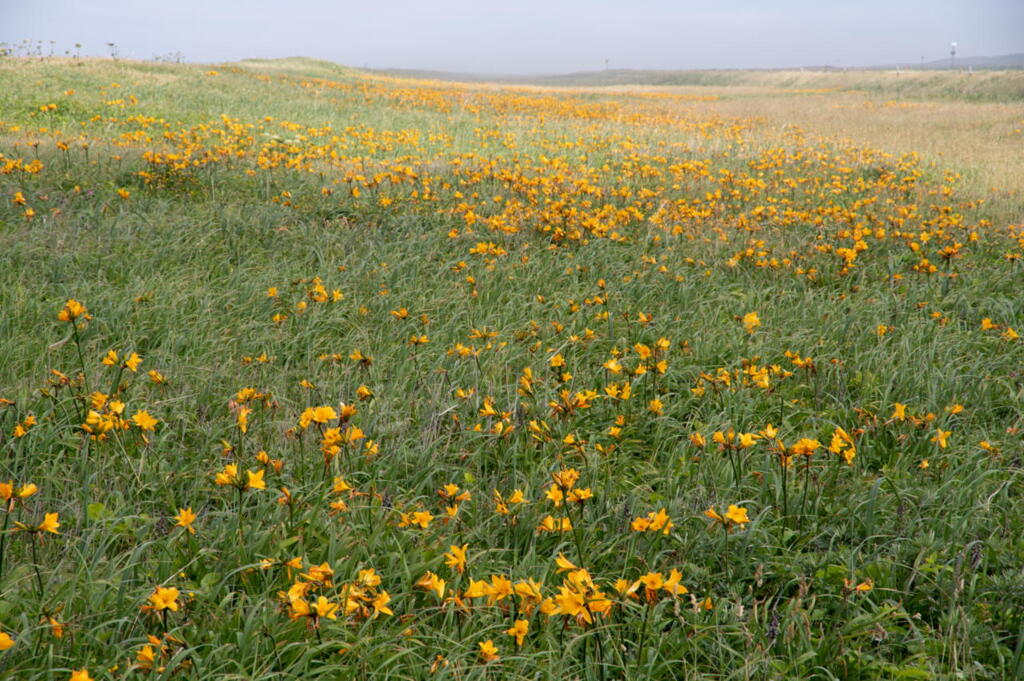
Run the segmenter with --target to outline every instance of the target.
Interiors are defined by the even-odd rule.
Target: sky
[[[81,42],[83,56],[110,56],[109,42],[115,43],[121,58],[150,59],[180,52],[185,61],[211,63],[258,57],[308,56],[357,67],[415,69],[483,73],[533,74],[599,70],[607,67],[644,69],[775,68],[826,65],[845,67],[917,63],[949,57],[950,43],[956,41],[959,56],[988,56],[1024,52],[1024,0],[583,0],[363,0],[359,2],[319,0],[0,0],[0,42],[19,43],[24,39],[44,41],[43,51],[62,54]]]

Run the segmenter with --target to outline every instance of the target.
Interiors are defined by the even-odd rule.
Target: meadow
[[[1016,679],[1024,675],[1023,297],[1024,172],[992,172],[1020,164],[1024,115],[1019,101],[937,100],[779,84],[607,89],[452,83],[367,73],[310,60],[250,61],[213,66],[97,60],[0,58],[0,329],[0,677],[23,679],[937,679]],[[958,107],[956,122],[933,107]]]

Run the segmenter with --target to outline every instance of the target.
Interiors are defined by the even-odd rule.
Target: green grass
[[[6,159],[42,159],[43,171],[0,173],[0,396],[15,403],[0,410],[1,480],[38,484],[40,491],[6,515],[0,582],[0,627],[15,643],[0,655],[0,674],[17,679],[62,679],[85,667],[94,678],[811,679],[1013,679],[1024,673],[1024,544],[1021,526],[1022,344],[1000,335],[1023,324],[1017,232],[1004,224],[985,226],[986,213],[933,170],[900,187],[918,167],[882,153],[792,139],[779,156],[761,123],[690,111],[685,100],[431,87],[381,81],[306,59],[208,67],[100,62],[77,65],[0,60],[0,151]],[[559,593],[558,554],[584,568],[616,605],[593,625],[533,611],[523,647],[505,633],[526,606],[517,596],[464,612],[413,585],[429,570],[447,580],[448,594],[495,575],[543,581],[545,598]],[[259,562],[295,558],[332,567],[336,585],[312,590],[340,603],[362,568],[379,572],[394,615],[325,619],[317,629],[288,617],[284,592],[298,576]],[[356,405],[352,422],[381,447],[375,456],[344,448],[326,475],[315,424],[303,433],[296,422],[306,406]],[[146,442],[135,426],[97,441],[80,428],[96,389],[160,420]],[[771,423],[787,446],[806,436],[824,445],[810,459],[785,470],[764,441],[736,453],[716,449],[713,431],[759,432]],[[200,150],[227,145],[243,154],[177,172],[144,162],[143,151],[181,151],[162,135],[187,129]],[[592,212],[625,239],[559,237],[539,229],[544,197],[567,202],[559,220]],[[612,582],[678,569],[689,594],[646,602],[617,596]],[[595,498],[565,511],[544,498],[553,472],[574,467]],[[499,214],[494,195],[523,202],[518,232],[468,228],[460,202],[486,217]],[[660,338],[668,338],[665,374],[613,375],[602,366],[616,350],[629,368]],[[240,492],[214,484],[214,475],[233,461],[243,470],[266,469],[267,490]],[[832,250],[855,243],[845,229],[885,229],[845,274]],[[161,671],[134,669],[146,636],[171,634]],[[139,611],[158,585],[180,589],[180,609],[165,618]],[[560,417],[548,405],[562,390],[600,392],[591,406]],[[77,336],[56,315],[69,297],[84,302],[93,317]],[[630,521],[664,508],[675,523],[670,534],[631,532]],[[473,494],[446,525],[437,490],[450,482]],[[703,512],[745,506],[751,522],[727,534]],[[254,169],[260,148],[306,159],[306,168]],[[496,512],[491,490],[527,496],[516,524]],[[857,454],[850,466],[826,450],[837,427],[853,434]],[[244,434],[236,422],[237,393],[248,386],[260,391]],[[779,367],[764,390],[739,378],[748,363]],[[109,349],[144,358],[138,373],[100,364]],[[36,524],[59,512],[60,535],[14,532],[14,521]],[[407,165],[416,179],[367,187],[373,175]],[[567,513],[575,532],[537,533],[542,518]],[[469,544],[467,574],[446,567],[444,552]],[[427,530],[399,526],[401,511],[437,515]],[[668,166],[707,160],[711,174],[688,170],[668,181]],[[631,400],[604,398],[605,385],[631,381]],[[195,537],[174,524],[185,506],[197,513]],[[729,388],[699,382],[721,368],[734,372]],[[533,396],[516,391],[525,366],[538,378]],[[501,660],[483,664],[477,644],[491,638]],[[937,249],[957,242],[968,245],[946,267]],[[344,300],[315,302],[312,277]],[[891,419],[894,403],[905,403],[920,425]],[[717,206],[705,217],[684,217],[697,198]],[[759,207],[792,208],[797,217],[760,217]],[[749,335],[738,318],[754,310],[763,323]],[[548,365],[556,353],[567,361],[565,384]],[[333,476],[342,475],[358,494],[331,492]],[[940,268],[930,276],[911,270],[924,255]],[[796,367],[785,352],[814,357],[814,370]],[[280,472],[255,460],[259,449],[284,463]],[[493,242],[505,255],[470,253],[478,242]],[[31,413],[38,422],[21,438],[11,433]],[[480,349],[477,358],[448,352],[460,343]],[[952,432],[947,449],[931,441],[937,428]],[[105,103],[132,94],[139,104],[126,109]],[[368,367],[348,358],[355,348],[374,358]],[[486,396],[507,417],[482,415]],[[60,639],[43,620],[51,615],[65,625]],[[277,504],[280,486],[291,490],[294,506]],[[531,431],[530,421],[547,422],[550,438]],[[910,206],[917,210],[900,228],[898,210]],[[157,386],[144,373],[152,368],[168,379]],[[249,127],[235,134],[221,115]],[[146,184],[140,169],[163,178]],[[986,316],[1001,329],[980,330]]]

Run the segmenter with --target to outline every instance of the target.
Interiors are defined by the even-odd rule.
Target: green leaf
[[[90,521],[95,522],[108,519],[113,517],[113,513],[101,502],[94,502],[87,505],[87,516]]]

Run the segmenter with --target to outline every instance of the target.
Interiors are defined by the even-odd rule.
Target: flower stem
[[[646,641],[649,616],[651,610],[653,606],[650,604],[646,604],[639,643],[636,655],[634,678],[640,678],[639,669],[640,671],[641,660]]]
[[[5,548],[10,515],[12,508],[9,506],[6,510],[2,533],[0,531],[0,579],[2,579],[4,566]]]
[[[31,538],[31,551],[33,564],[37,582],[40,601],[42,601],[44,589],[38,562],[36,546],[37,539],[34,532]]]
[[[83,379],[83,384],[85,388],[86,394],[90,393],[89,383],[85,365],[84,356],[78,331],[77,324],[72,320],[73,337],[76,347]],[[82,409],[82,419],[84,423],[86,414],[85,405],[83,402]]]

